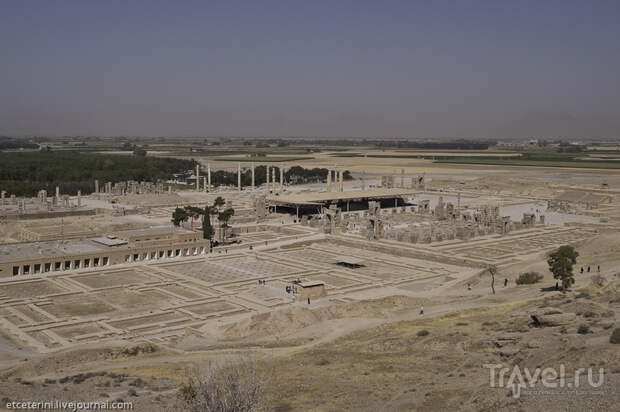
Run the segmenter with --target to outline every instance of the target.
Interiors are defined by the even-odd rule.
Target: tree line
[[[130,180],[155,182],[172,178],[175,173],[182,173],[193,168],[197,162],[192,160],[138,156],[94,154],[69,151],[56,152],[40,151],[42,152],[6,153],[0,153],[0,189],[17,196],[34,196],[40,190],[44,189],[52,193],[58,185],[64,194],[76,195],[79,189],[83,194],[88,194],[94,191],[94,180],[98,179],[100,183],[125,181]]]

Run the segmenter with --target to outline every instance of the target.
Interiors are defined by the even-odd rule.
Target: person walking
[[[420,307],[420,315],[424,315],[424,308],[422,304]]]

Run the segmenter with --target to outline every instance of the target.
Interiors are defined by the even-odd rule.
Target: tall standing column
[[[275,193],[276,191],[276,173],[275,166],[272,170],[272,193]]]
[[[269,192],[270,178],[270,174],[269,172],[270,166],[268,165],[265,166],[266,172],[266,191]]]
[[[238,190],[239,191],[241,191],[241,170],[240,161],[238,164],[237,176]]]
[[[339,187],[339,191],[342,192],[343,192],[343,170],[339,171],[340,178]]]
[[[253,191],[255,188],[255,166],[253,161],[251,164],[251,187]]]
[[[283,184],[284,174],[284,170],[281,166],[280,168],[280,190],[282,193],[283,189]]]
[[[199,165],[197,165],[196,168],[196,191],[199,191],[200,182],[199,179]]]
[[[326,183],[327,181],[327,191],[330,192],[331,192],[331,171],[332,170],[328,169],[327,178]]]
[[[80,207],[81,207],[81,192],[82,191],[78,190],[77,195],[77,206]]]
[[[95,193],[99,193],[99,180],[96,179],[95,182]]]
[[[59,186],[56,186],[56,191],[55,195],[57,202],[60,202],[60,190]]]
[[[210,192],[212,190],[211,181],[211,171],[210,164],[208,164],[207,166],[207,170],[208,176],[207,174],[208,182],[208,191]]]
[[[207,183],[207,177],[205,176],[203,176],[203,188],[204,192],[207,192],[208,188]]]

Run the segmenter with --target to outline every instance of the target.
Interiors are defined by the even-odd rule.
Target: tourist
[[[422,304],[420,307],[420,315],[424,315],[424,308]]]
[[[506,287],[508,283],[508,279],[506,278],[505,277],[504,286],[505,287]]]

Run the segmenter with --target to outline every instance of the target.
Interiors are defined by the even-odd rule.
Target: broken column
[[[208,164],[207,167],[207,178],[208,178],[207,182],[208,186],[208,189],[209,193],[212,189],[211,182],[211,171],[210,164]]]
[[[328,169],[327,176],[327,181],[326,179],[327,185],[327,191],[330,192],[331,192],[331,171],[332,170]]]
[[[238,164],[237,177],[237,181],[238,191],[241,191],[241,170],[240,161]]]
[[[77,206],[80,207],[81,207],[81,192],[82,191],[78,190],[77,195]]]
[[[283,168],[281,166],[280,171],[280,190],[282,193],[283,189],[283,186],[284,172]]]
[[[255,166],[253,161],[251,164],[251,187],[253,191],[255,188]]]
[[[199,165],[196,165],[196,191],[199,191],[200,182],[199,179],[200,175],[199,174]]]
[[[58,203],[60,200],[60,190],[59,186],[56,186],[56,192],[55,196]]]

